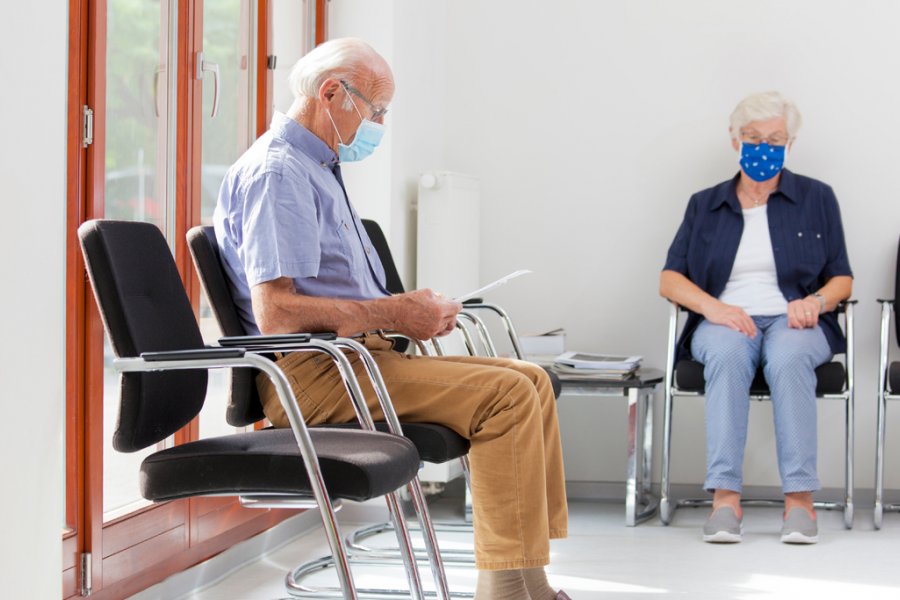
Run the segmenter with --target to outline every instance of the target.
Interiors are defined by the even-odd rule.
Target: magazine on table
[[[561,380],[569,381],[582,379],[595,381],[599,380],[606,381],[618,381],[627,379],[633,376],[639,368],[637,367],[622,370],[618,369],[599,369],[579,368],[573,367],[558,363],[554,363],[549,368],[559,376]]]
[[[632,371],[639,367],[642,357],[640,356],[629,356],[606,354],[600,354],[572,351],[558,355],[553,363],[573,369],[583,369],[609,371]]]

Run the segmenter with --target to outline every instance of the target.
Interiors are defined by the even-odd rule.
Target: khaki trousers
[[[470,458],[474,518],[476,567],[484,570],[540,567],[549,564],[549,539],[567,537],[567,508],[564,473],[555,399],[547,373],[538,366],[519,360],[470,357],[423,357],[406,355],[391,350],[392,342],[372,333],[358,339],[369,349],[378,364],[400,421],[442,424],[471,441]],[[335,365],[325,354],[294,352],[279,359],[278,364],[286,373],[307,425],[355,421],[355,414]],[[266,416],[276,427],[288,427],[286,416],[268,379],[261,375],[257,381]],[[374,392],[357,355],[348,354],[375,420],[384,420]]]

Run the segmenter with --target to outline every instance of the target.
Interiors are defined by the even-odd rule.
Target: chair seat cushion
[[[311,496],[311,488],[296,440],[291,429],[268,429],[194,441],[155,453],[146,458],[141,465],[141,492],[148,500],[161,501],[201,495],[278,494]],[[309,430],[319,461],[325,484],[332,499],[366,500],[392,491],[407,483],[417,474],[420,460],[414,445],[403,437],[376,432],[323,428]]]
[[[414,444],[422,460],[439,464],[465,456],[469,452],[470,442],[446,426],[429,423],[411,423],[401,422],[404,436]],[[359,429],[357,422],[337,425],[328,425],[323,427],[350,429]],[[377,422],[376,427],[377,431],[388,432],[387,422]]]
[[[705,389],[705,382],[703,373],[704,365],[692,360],[681,360],[676,364],[675,381],[676,387],[683,391],[697,392],[702,393]],[[844,365],[839,362],[830,362],[817,367],[816,372],[817,381],[816,394],[841,394],[844,388],[845,376]],[[763,374],[762,369],[758,369],[751,386],[751,393],[755,395],[768,395],[770,391]]]
[[[559,376],[548,367],[544,367],[544,369],[547,373],[550,379],[551,385],[555,398],[558,399],[561,394],[562,388],[562,384]]]
[[[891,363],[889,370],[889,383],[890,389],[892,393],[896,394],[900,393],[900,361]]]

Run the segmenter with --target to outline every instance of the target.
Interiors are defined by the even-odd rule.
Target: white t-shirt
[[[768,223],[767,205],[743,210],[744,228],[730,276],[725,288],[718,299],[724,303],[739,306],[752,316],[766,316],[787,314],[787,302],[778,285],[776,269]]]

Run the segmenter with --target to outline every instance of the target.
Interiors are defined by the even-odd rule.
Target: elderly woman
[[[742,467],[748,420],[750,384],[760,366],[771,391],[779,469],[785,501],[782,543],[815,543],[819,536],[811,493],[821,487],[817,476],[816,387],[815,368],[845,350],[846,343],[833,310],[851,294],[852,278],[836,196],[828,185],[782,168],[802,120],[796,106],[776,92],[753,94],[740,102],[730,117],[731,144],[741,169],[735,177],[691,196],[683,221],[671,245],[660,279],[660,295],[692,311],[679,341],[679,352],[703,363],[706,388],[707,473],[704,488],[713,493],[713,508],[702,533],[707,542],[740,542],[742,531]]]

